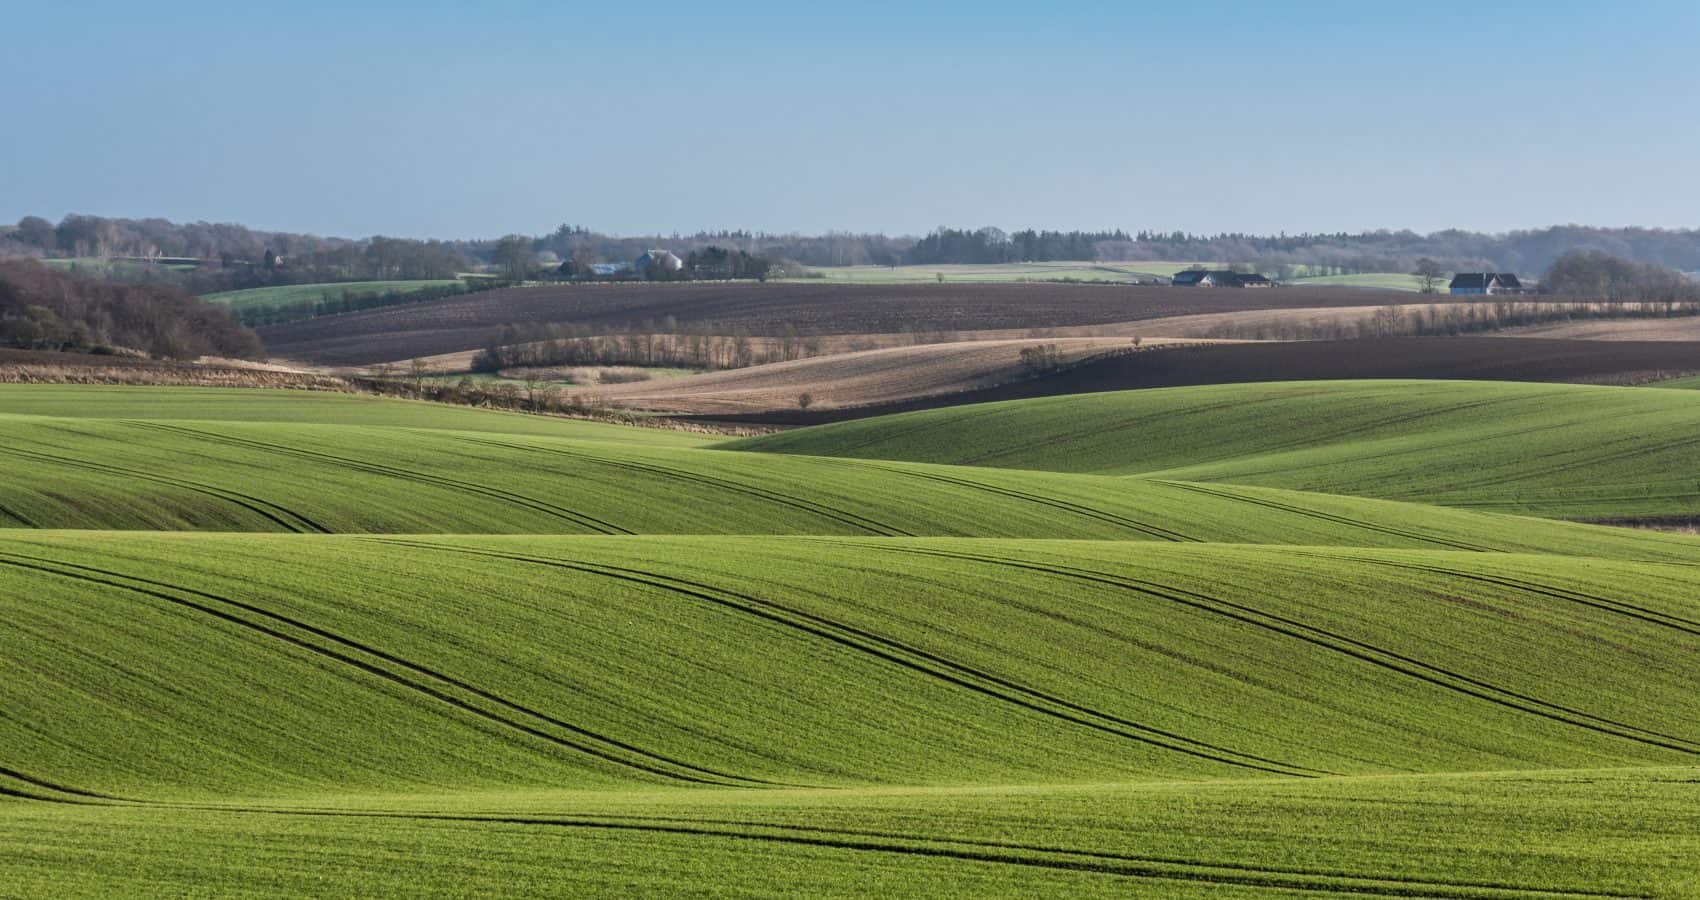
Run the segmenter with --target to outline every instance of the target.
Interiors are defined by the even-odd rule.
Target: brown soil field
[[[924,408],[1065,394],[1220,383],[1381,378],[1456,379],[1634,384],[1700,373],[1700,342],[1654,341],[1587,341],[1468,336],[1464,337],[1411,337],[1341,341],[1214,343],[1167,346],[1089,361],[1049,376],[956,393],[867,406],[801,411],[793,407],[758,413],[681,417],[747,425],[788,426],[815,424]]]
[[[1501,333],[1506,336],[1521,337],[1607,341],[1700,341],[1700,317],[1689,316],[1681,318],[1598,320],[1535,326],[1507,330]]]
[[[514,288],[258,328],[269,350],[278,356],[329,365],[361,365],[452,353],[484,347],[503,324],[570,323],[613,332],[671,319],[683,326],[711,324],[721,334],[740,328],[753,335],[778,335],[788,327],[810,335],[934,333],[1091,326],[1246,310],[1375,307],[1417,296],[1336,288],[1282,288],[1266,290],[1191,289],[1174,287],[1029,283],[864,285],[716,284],[591,285]]]
[[[806,391],[814,399],[811,408],[826,409],[898,402],[923,397],[981,389],[1030,377],[1020,364],[1019,351],[1028,346],[1053,344],[1064,366],[1107,351],[1131,348],[1129,341],[1118,338],[1065,338],[1053,340],[1010,340],[976,341],[868,350],[689,376],[589,388],[586,395],[630,408],[667,412],[728,413],[796,408],[798,396]]]

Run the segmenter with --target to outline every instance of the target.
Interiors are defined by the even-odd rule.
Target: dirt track
[[[515,288],[259,328],[269,350],[276,355],[328,365],[360,365],[465,351],[485,346],[504,323],[571,323],[608,331],[651,326],[669,319],[681,326],[710,327],[722,334],[739,328],[753,335],[778,335],[788,328],[813,335],[1012,331],[1090,326],[1259,309],[1376,307],[1392,302],[1416,302],[1418,295],[1330,288],[1248,290],[1057,284],[921,284],[895,285],[719,284],[612,285]]]

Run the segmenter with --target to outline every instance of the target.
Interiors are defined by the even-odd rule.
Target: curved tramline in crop
[[[582,728],[545,713],[521,705],[453,677],[307,623],[222,596],[101,569],[0,551],[0,564],[111,587],[160,600],[219,619],[335,661],[522,734],[610,763],[669,780],[718,785],[774,786],[777,782],[728,774],[676,760]],[[490,703],[502,711],[494,712],[478,706],[478,700]],[[250,620],[247,615],[258,616],[262,622]],[[385,665],[401,668],[402,672],[393,671]]]
[[[759,616],[764,619],[852,649],[902,667],[1041,714],[1145,744],[1231,766],[1276,774],[1312,777],[1331,774],[1205,743],[1095,710],[973,668],[907,644],[813,614],[725,588],[629,568],[550,559],[393,538],[363,538],[370,541],[448,552],[499,558],[587,573],[641,584]]]
[[[876,551],[946,557],[1040,572],[1083,581],[1119,587],[1223,617],[1289,637],[1457,693],[1568,725],[1661,749],[1700,757],[1700,741],[1631,725],[1510,690],[1308,624],[1246,605],[1167,585],[1084,568],[932,549],[873,545]]]

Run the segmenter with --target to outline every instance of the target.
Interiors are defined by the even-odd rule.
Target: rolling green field
[[[1448,382],[1306,383],[1063,397],[905,415],[742,440],[321,392],[0,385],[0,895],[43,896],[1290,896],[1329,894],[1481,898],[1690,896],[1700,885],[1700,538],[1558,521],[1559,517],[1699,513],[1694,396],[1684,391]]]
[[[442,280],[378,281],[284,285],[223,292],[204,295],[200,299],[239,311],[259,307],[279,306],[303,302],[314,302],[328,298],[339,298],[345,294],[352,296],[369,296],[388,293],[406,294],[423,290],[453,287],[462,283],[454,279]]]
[[[1576,385],[1417,381],[1361,381],[1228,385],[1093,394],[958,407],[835,424],[732,443],[738,449],[814,455],[874,458],[1267,486],[1579,519],[1681,516],[1700,508],[1700,404],[1687,392]]]
[[[1178,272],[1201,263],[1168,261],[1101,262],[1082,261],[996,264],[953,264],[898,266],[819,267],[812,270],[829,281],[852,283],[912,283],[937,281],[940,274],[946,282],[992,282],[1060,280],[1067,279],[1090,281],[1134,282],[1154,277],[1169,278]]]

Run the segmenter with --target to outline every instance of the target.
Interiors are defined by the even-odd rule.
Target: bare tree
[[[1438,284],[1445,274],[1444,270],[1438,261],[1425,257],[1418,260],[1413,274],[1421,281],[1421,292],[1425,294],[1434,294],[1438,292]]]
[[[506,278],[515,281],[523,281],[532,267],[534,258],[531,247],[531,240],[519,235],[509,235],[497,241],[492,256],[493,263],[501,269]]]

